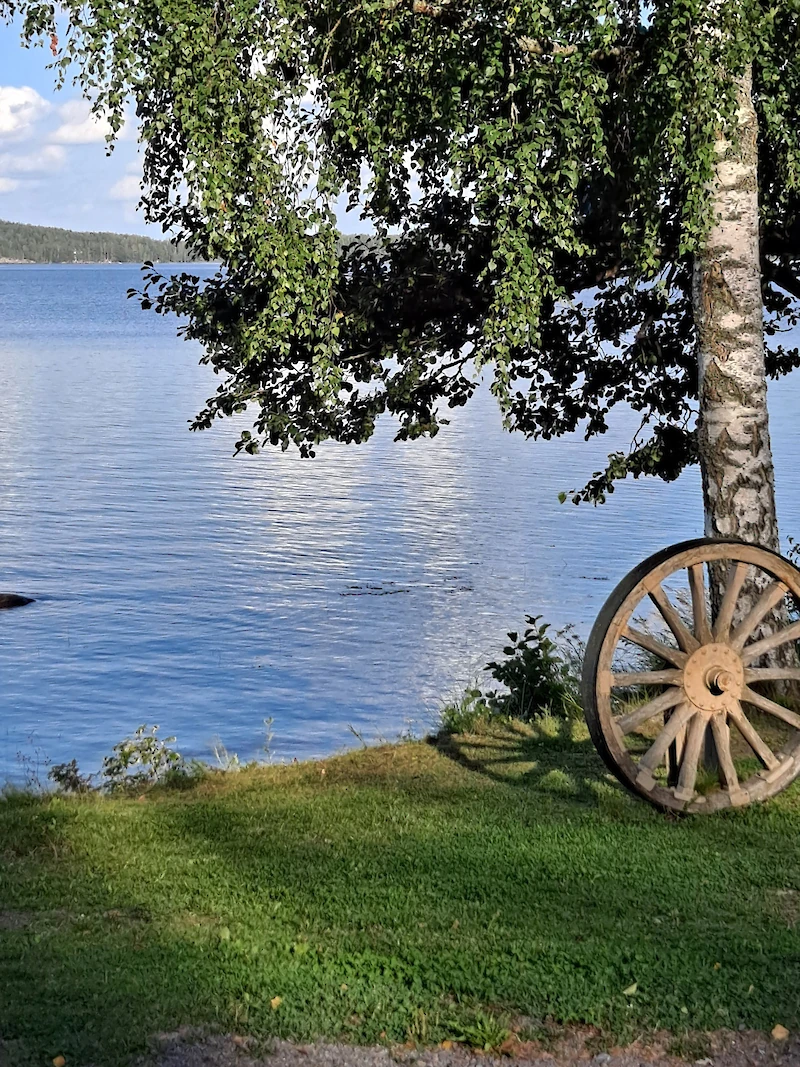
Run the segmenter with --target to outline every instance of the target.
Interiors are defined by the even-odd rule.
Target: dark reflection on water
[[[354,743],[348,723],[369,740],[426,728],[443,702],[470,681],[527,612],[586,631],[614,582],[639,560],[662,545],[702,533],[698,475],[693,470],[671,487],[649,480],[622,486],[603,509],[558,504],[557,492],[580,484],[614,446],[626,444],[636,423],[622,418],[604,441],[529,442],[503,433],[492,398],[482,393],[434,441],[394,444],[388,423],[366,447],[325,446],[311,463],[285,453],[233,458],[234,426],[222,424],[203,434],[189,434],[186,423],[217,385],[213,373],[197,364],[199,349],[175,338],[175,321],[144,313],[124,295],[139,279],[138,267],[0,267],[0,589],[36,596],[36,605],[0,614],[0,779],[20,776],[16,752],[31,751],[31,737],[53,761],[73,757],[92,770],[113,742],[143,722],[157,722],[177,736],[182,752],[206,757],[215,734],[244,759],[257,754],[264,719],[273,716],[277,759],[325,754]],[[796,378],[772,387],[773,427],[783,530],[800,533]]]

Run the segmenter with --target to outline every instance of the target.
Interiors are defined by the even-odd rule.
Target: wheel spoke
[[[704,576],[704,567],[701,563],[690,566],[688,572],[692,600],[694,627],[695,636],[701,644],[711,643],[712,637],[707,611]]]
[[[626,735],[656,715],[671,708],[680,703],[684,696],[682,688],[676,687],[671,687],[655,698],[621,716],[615,720],[624,735]]]
[[[738,776],[733,761],[730,744],[730,729],[721,715],[713,715],[711,722],[711,726],[717,753],[722,780],[728,791],[732,796],[741,792]]]
[[[755,668],[750,667],[745,669],[744,678],[746,683],[755,682],[766,682],[784,680],[800,681],[800,668],[783,667]]]
[[[715,641],[723,641],[727,640],[737,601],[749,568],[750,564],[743,562],[737,562],[732,564],[729,569],[726,588],[717,618],[714,625],[713,636]]]
[[[699,714],[695,714],[689,726],[688,736],[680,766],[680,770],[677,787],[674,794],[677,799],[687,801],[694,797],[698,763],[706,728],[706,718]]]
[[[683,667],[689,657],[686,653],[673,648],[654,638],[628,625],[624,630],[622,636],[667,662],[671,663],[678,667]]]
[[[638,767],[643,768],[652,773],[666,756],[669,747],[689,721],[695,713],[695,709],[688,703],[683,703],[674,711],[665,724],[663,729],[654,742],[639,762]]]
[[[686,652],[694,652],[699,646],[699,641],[688,629],[680,618],[677,612],[664,591],[661,585],[657,585],[648,595],[655,604],[674,635],[680,648]]]
[[[800,729],[800,715],[788,709],[746,686],[742,693],[742,700],[753,705],[761,710],[778,718],[797,729]]]
[[[779,761],[775,755],[748,720],[738,702],[729,709],[729,716],[733,721],[742,736],[759,759],[768,770],[773,770],[779,766]]]
[[[670,788],[674,788],[677,784],[680,767],[680,763],[685,746],[687,729],[686,726],[682,726],[675,740],[670,744],[666,759],[667,769],[667,783]]]
[[[762,655],[773,650],[781,645],[800,638],[800,620],[771,635],[744,647],[742,651],[742,662],[747,665],[757,659]]]
[[[758,600],[742,623],[736,628],[730,638],[730,643],[733,648],[741,651],[746,641],[766,615],[781,601],[788,591],[787,586],[782,582],[775,580],[762,593]]]
[[[665,684],[670,685],[680,684],[682,673],[681,669],[670,668],[663,670],[612,673],[611,678],[611,684],[612,688],[618,687]]]

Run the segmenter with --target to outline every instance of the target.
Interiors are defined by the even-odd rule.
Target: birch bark
[[[703,488],[706,536],[737,538],[777,550],[779,546],[773,467],[768,420],[759,239],[757,117],[752,99],[752,71],[749,67],[736,83],[738,101],[737,124],[731,140],[718,135],[712,196],[714,221],[703,252],[694,258],[693,300],[696,329],[700,404],[699,449]],[[719,595],[712,577],[715,600]]]
[[[716,160],[712,194],[714,221],[703,252],[695,257],[693,280],[693,303],[698,342],[697,351],[699,382],[699,453],[704,499],[705,535],[739,539],[779,551],[773,463],[769,432],[759,237],[758,170],[758,121],[752,98],[752,67],[748,67],[735,83],[738,102],[737,123],[730,140],[719,134],[715,147]],[[762,573],[743,587],[734,622],[742,620],[770,579]],[[709,567],[711,608],[715,616],[724,591],[725,569]],[[781,605],[763,621],[754,636],[761,637],[788,623],[786,605]],[[793,646],[784,646],[764,658],[771,665],[796,665],[797,657]],[[713,767],[715,759],[713,739],[706,739],[705,763]],[[795,699],[785,683],[777,684],[776,693]]]

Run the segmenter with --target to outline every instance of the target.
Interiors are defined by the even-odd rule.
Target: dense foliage
[[[254,452],[264,442],[310,454],[324,438],[363,442],[386,410],[398,417],[400,438],[436,433],[447,407],[467,402],[481,367],[489,372],[508,427],[544,438],[582,427],[588,435],[604,432],[611,408],[627,401],[643,420],[629,453],[615,455],[580,495],[600,499],[617,477],[646,472],[670,479],[695,458],[696,369],[690,263],[710,223],[707,192],[715,135],[733,117],[732,77],[753,63],[755,101],[760,121],[763,289],[772,329],[796,322],[800,237],[800,1],[791,0],[656,0],[643,16],[638,0],[515,0],[143,0],[136,4],[64,0],[59,18],[43,0],[0,0],[0,13],[17,17],[27,40],[49,39],[60,77],[76,71],[83,88],[118,129],[128,96],[134,96],[144,144],[145,215],[182,238],[196,255],[222,263],[214,278],[146,276],[143,306],[188,315],[187,333],[200,341],[223,382],[194,424],[197,428],[254,403],[254,433],[244,432],[237,446]],[[357,205],[382,240],[340,244],[333,209],[340,196]],[[800,363],[799,352],[774,343],[767,370],[778,375]]]
[[[38,263],[90,262],[141,262],[146,259],[155,262],[187,262],[192,258],[185,246],[141,236],[110,233],[73,231],[59,228],[29,225],[0,220],[0,261],[20,261]]]

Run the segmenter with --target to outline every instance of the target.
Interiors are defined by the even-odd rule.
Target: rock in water
[[[17,594],[7,593],[0,593],[0,610],[5,609],[9,609],[25,605],[34,602],[32,598],[28,598]]]

